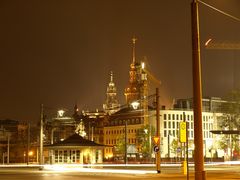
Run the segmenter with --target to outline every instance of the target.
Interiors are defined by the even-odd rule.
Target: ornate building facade
[[[108,85],[106,95],[106,100],[104,105],[103,103],[103,108],[104,112],[105,112],[110,115],[120,110],[120,104],[118,103],[117,96],[117,89],[113,80],[113,72],[111,72],[110,77],[110,81]]]

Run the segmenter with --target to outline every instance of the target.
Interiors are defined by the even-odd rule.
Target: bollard
[[[182,163],[183,173],[185,176],[187,173],[187,161],[185,159]]]

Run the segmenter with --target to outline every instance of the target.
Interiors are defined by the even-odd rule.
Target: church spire
[[[110,81],[107,88],[106,96],[106,100],[104,104],[103,103],[103,107],[104,111],[110,114],[111,114],[119,110],[119,108],[120,104],[118,103],[117,96],[117,90],[115,84],[113,80],[113,73],[111,70],[110,75]]]
[[[113,72],[111,70],[110,75],[110,82],[113,82]]]
[[[132,54],[133,52],[133,57],[132,64],[135,64],[136,63],[135,52],[135,46],[137,39],[136,37],[135,39],[135,35],[132,39],[133,45],[133,49],[132,47],[133,51]]]

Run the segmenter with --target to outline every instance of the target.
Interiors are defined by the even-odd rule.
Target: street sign
[[[179,139],[181,143],[185,143],[186,141],[186,122],[180,122],[180,139]]]
[[[153,139],[155,144],[157,144],[155,145],[159,144],[159,139],[161,139],[157,136],[156,135]]]
[[[153,149],[154,149],[154,152],[158,152],[160,150],[159,146],[157,146],[155,145]]]

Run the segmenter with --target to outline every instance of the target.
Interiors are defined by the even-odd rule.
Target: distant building
[[[208,98],[203,98],[202,101],[202,108],[204,112],[223,112],[224,110],[224,105],[228,102],[218,97],[210,97]],[[192,110],[193,108],[193,100],[192,98],[188,98],[186,99],[177,99],[174,105],[174,109],[185,110]]]
[[[26,156],[27,148],[27,141],[28,125],[25,123],[21,122],[17,120],[6,119],[4,120],[0,120],[0,155],[1,153],[0,160],[1,162],[6,163],[9,159],[9,163],[15,163],[24,162],[24,157],[25,159],[24,153]],[[8,146],[10,150],[9,153],[9,158],[7,152]],[[31,144],[29,144],[29,148],[31,148]]]
[[[113,81],[113,74],[111,71],[110,80],[110,81],[108,85],[106,95],[106,100],[104,105],[103,103],[103,109],[105,113],[109,114],[109,115],[114,113],[118,111],[119,109],[120,111],[120,104],[118,103],[117,96],[117,89],[114,82]]]

